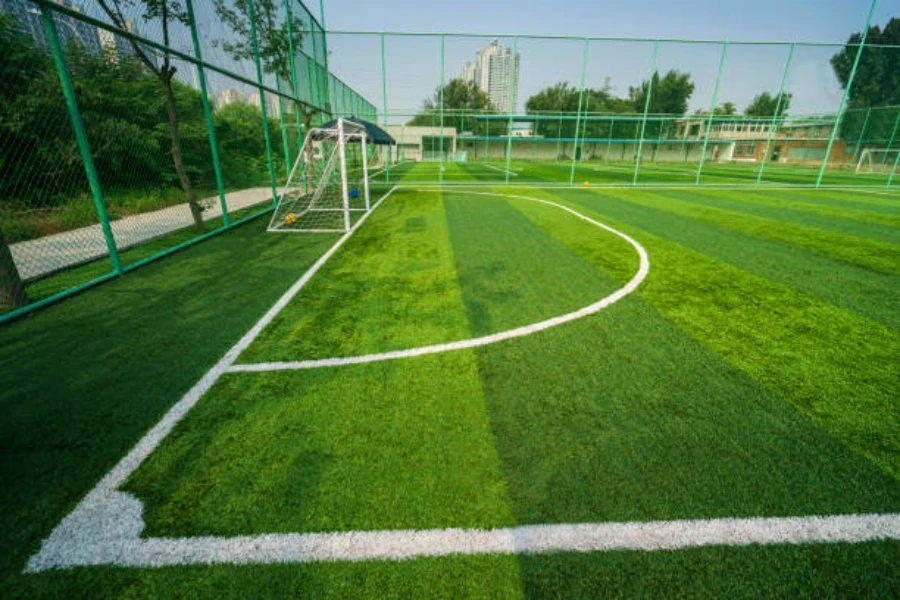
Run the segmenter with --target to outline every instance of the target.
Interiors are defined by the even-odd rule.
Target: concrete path
[[[106,243],[99,224],[50,235],[40,238],[12,244],[10,249],[21,278],[27,281],[67,267],[83,263],[108,254]],[[117,247],[120,251],[146,241],[193,225],[193,220],[189,208],[185,202],[168,208],[126,217],[110,222]],[[257,204],[272,203],[271,187],[259,187],[246,189],[226,194],[226,201],[230,213]],[[221,216],[222,212],[218,196],[201,200],[204,207],[203,218],[209,220]]]

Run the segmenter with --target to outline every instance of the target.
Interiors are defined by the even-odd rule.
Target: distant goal
[[[309,131],[282,191],[268,227],[269,232],[347,232],[355,221],[354,215],[359,215],[371,210],[369,182],[371,175],[381,169],[387,156],[386,146],[396,143],[383,129],[369,122],[353,118],[339,118]]]
[[[856,174],[863,174],[892,173],[897,167],[898,159],[900,159],[900,149],[878,149],[866,148],[861,152],[856,168]]]

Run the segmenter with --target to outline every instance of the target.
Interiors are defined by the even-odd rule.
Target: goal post
[[[356,118],[338,118],[308,132],[301,149],[291,169],[286,183],[280,194],[267,231],[282,232],[348,232],[357,217],[371,209],[369,184],[370,174],[378,169],[385,153],[368,148],[395,144],[392,137],[376,125]]]
[[[897,160],[900,156],[900,149],[889,149],[867,148],[861,152],[855,171],[858,174],[884,174],[891,173],[896,168]]]

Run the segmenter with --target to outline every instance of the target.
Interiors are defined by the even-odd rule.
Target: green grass
[[[107,255],[51,274],[32,281],[26,284],[26,292],[30,302],[36,302],[113,273],[112,263]],[[120,263],[125,267],[150,258],[203,235],[189,226],[119,251]],[[266,212],[267,208],[258,205],[230,212],[230,220],[234,222]],[[205,222],[205,234],[223,228],[224,224],[222,217],[216,217]],[[0,313],[9,312],[12,308],[0,308]]]
[[[124,486],[144,502],[145,536],[187,536],[732,517],[900,512],[900,415],[897,361],[900,351],[895,198],[842,191],[583,190],[516,189],[572,207],[630,234],[646,247],[653,266],[637,292],[594,316],[524,338],[464,351],[348,367],[223,376]],[[0,594],[6,597],[198,596],[467,597],[892,597],[900,593],[900,542],[702,548],[676,551],[428,558],[411,561],[142,569],[87,568],[25,576],[19,572],[40,541],[80,499],[338,236],[265,235],[259,219],[0,330],[0,389],[4,532],[0,566]],[[574,310],[610,293],[634,275],[638,257],[625,241],[546,205],[448,190],[395,192],[241,356],[239,362],[301,359],[384,351],[489,334]],[[447,172],[459,182],[481,182],[479,171],[454,164]]]
[[[569,160],[551,161],[514,159],[509,164],[511,172],[509,183],[515,185],[568,185],[572,181],[576,186],[588,181],[589,185],[632,185],[635,181],[635,164],[624,160],[608,162],[598,159],[573,162]],[[389,174],[379,174],[379,180],[395,183],[426,184],[446,183],[455,184],[475,181],[485,184],[505,183],[507,163],[504,159],[483,160],[474,157],[468,162],[455,163],[421,162],[407,162],[392,166]],[[641,186],[694,185],[697,180],[698,162],[657,162],[645,159],[641,162],[636,183]],[[757,180],[759,164],[705,162],[699,183],[704,186],[729,185],[754,185]],[[764,186],[795,186],[799,188],[815,186],[819,171],[819,166],[766,164],[760,184]],[[889,179],[886,174],[856,175],[852,169],[828,169],[822,180],[822,185],[863,187],[884,191]],[[890,189],[895,191],[900,179],[895,177]]]

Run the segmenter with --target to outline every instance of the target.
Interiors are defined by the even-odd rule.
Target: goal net
[[[354,222],[370,208],[369,175],[378,171],[385,156],[381,146],[372,146],[365,126],[353,120],[340,118],[322,127],[310,130],[282,191],[268,227],[268,231],[319,232],[337,232],[348,231]]]
[[[867,148],[862,151],[856,167],[856,174],[892,173],[897,166],[898,159],[900,159],[900,149],[877,149]]]

